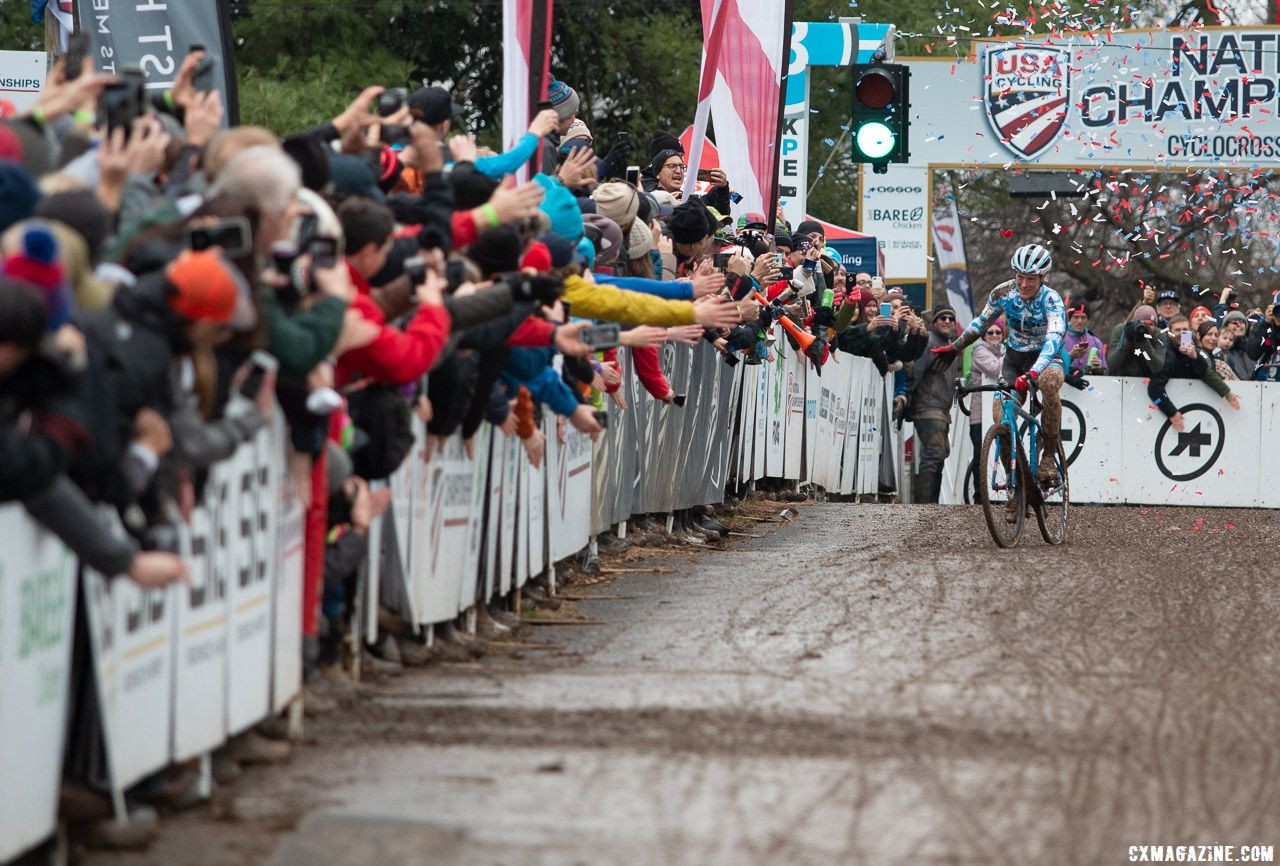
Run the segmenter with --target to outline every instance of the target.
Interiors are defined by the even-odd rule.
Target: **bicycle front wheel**
[[[1052,486],[1041,485],[1041,502],[1035,510],[1037,521],[1041,535],[1048,544],[1055,545],[1062,544],[1066,537],[1069,505],[1069,490],[1066,454],[1060,442],[1056,452],[1053,456],[1057,479],[1056,483]],[[1046,459],[1049,455],[1041,455],[1040,459]]]
[[[1025,516],[1026,493],[1022,481],[1013,436],[1008,425],[998,423],[989,428],[984,438],[979,465],[976,470],[979,474],[979,493],[988,529],[998,546],[1008,548],[1016,545],[1022,532]]]

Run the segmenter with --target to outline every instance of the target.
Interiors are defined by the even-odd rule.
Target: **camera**
[[[231,217],[207,226],[189,227],[186,232],[186,246],[193,251],[202,251],[216,246],[222,248],[227,257],[234,259],[249,255],[253,250],[252,236],[248,220],[244,217]]]
[[[101,95],[99,115],[105,119],[109,136],[118,128],[124,128],[126,142],[131,135],[133,123],[146,112],[145,75],[140,69],[124,69],[121,79],[106,86]]]
[[[215,89],[214,73],[215,69],[215,60],[207,54],[198,61],[193,71],[192,86],[198,92],[209,92]],[[196,43],[189,46],[189,53],[202,52],[207,51],[203,45]]]
[[[414,257],[404,261],[404,273],[408,278],[411,286],[418,286],[425,282],[427,270],[427,264],[426,260],[420,257]]]
[[[338,264],[337,242],[335,238],[321,236],[313,238],[307,249],[311,256],[313,269],[326,269],[334,267]]]
[[[716,253],[713,257],[713,267],[718,270],[725,270],[727,267],[732,254],[727,253]]]
[[[69,82],[78,78],[81,73],[84,59],[88,56],[91,48],[90,37],[87,32],[81,31],[69,35],[64,67],[64,79]]]
[[[249,372],[240,386],[239,393],[247,399],[253,400],[261,386],[263,378],[267,372],[277,370],[279,365],[275,357],[261,350],[255,350],[250,357],[250,367]]]
[[[794,276],[794,268],[790,266],[783,266],[781,269],[781,279],[788,282],[792,280]]]
[[[596,350],[602,350],[616,348],[619,344],[620,329],[615,323],[605,325],[585,326],[580,333],[580,339],[589,346]]]
[[[382,117],[388,117],[394,114],[407,104],[408,92],[407,88],[388,88],[379,95],[377,105],[378,114]]]

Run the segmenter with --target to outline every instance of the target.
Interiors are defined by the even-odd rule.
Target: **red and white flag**
[[[691,194],[701,154],[708,113],[714,120],[720,165],[743,200],[734,207],[735,212],[762,212],[771,218],[777,202],[777,150],[782,110],[783,80],[787,68],[793,5],[792,0],[701,0],[704,40],[702,71],[691,145],[685,156],[688,167],[685,195]]]
[[[503,0],[503,34],[504,59],[502,139],[505,150],[511,149],[527,130],[532,120],[535,106],[545,98],[550,81],[550,54],[553,0]],[[528,181],[529,173],[526,166],[516,174],[519,182]]]

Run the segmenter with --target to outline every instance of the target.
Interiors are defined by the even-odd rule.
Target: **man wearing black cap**
[[[1158,326],[1162,329],[1167,328],[1170,319],[1181,313],[1177,290],[1167,289],[1157,292],[1155,307],[1158,317]]]
[[[956,380],[960,367],[961,357],[957,352],[941,370],[934,367],[932,350],[952,343],[956,336],[956,320],[954,308],[942,302],[933,310],[927,350],[916,363],[911,404],[915,424],[918,457],[914,501],[918,503],[937,503],[940,495],[943,467],[949,452],[949,428]]]
[[[451,94],[441,86],[422,87],[409,96],[408,105],[413,118],[434,128],[442,141],[450,130],[454,118],[462,114],[464,109],[453,100]]]

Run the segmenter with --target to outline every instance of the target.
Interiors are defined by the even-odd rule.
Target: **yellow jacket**
[[[589,282],[582,277],[570,276],[565,279],[562,298],[571,305],[571,315],[580,317],[638,325],[642,324],[666,327],[696,323],[693,303],[689,301],[666,300],[647,294]]]

